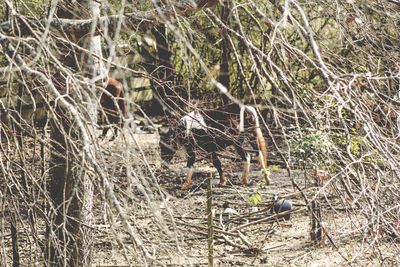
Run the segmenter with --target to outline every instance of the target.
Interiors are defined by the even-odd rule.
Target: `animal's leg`
[[[115,140],[118,135],[118,130],[119,132],[118,126],[116,126],[115,125],[113,134],[110,140],[111,141]]]
[[[116,139],[117,135],[117,133],[114,133],[114,131],[110,139],[108,140],[110,141],[114,141]]]
[[[109,128],[108,126],[106,127],[104,127],[102,131],[102,134],[100,136],[101,139],[105,138],[108,132]]]
[[[212,154],[212,159],[214,167],[216,168],[219,174],[220,178],[220,184],[221,186],[225,186],[227,182],[227,180],[222,169],[222,165],[216,153],[214,151]]]
[[[241,158],[243,162],[243,169],[242,178],[243,184],[247,184],[250,171],[250,155],[239,145],[235,145],[235,148],[237,152]]]
[[[257,151],[257,161],[258,165],[257,165],[259,169],[262,169],[262,162],[263,158],[262,157],[260,152],[259,154],[259,149],[258,144],[256,140],[252,140],[251,142],[250,140],[250,144],[253,149],[253,150]]]
[[[193,170],[193,166],[195,162],[195,153],[192,148],[188,147],[187,150],[188,155],[187,166],[189,169],[189,170],[186,176],[185,181],[182,187],[182,190],[187,190],[191,187],[192,183]]]

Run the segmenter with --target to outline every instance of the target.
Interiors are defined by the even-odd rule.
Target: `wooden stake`
[[[213,222],[212,205],[212,175],[211,173],[208,180],[207,197],[207,206],[208,226],[208,265],[209,267],[213,267],[213,252],[214,246],[213,248],[214,234]]]

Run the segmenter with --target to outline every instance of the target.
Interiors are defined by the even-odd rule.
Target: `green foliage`
[[[270,165],[268,168],[270,171],[281,172],[282,170],[283,169],[279,166],[275,165]]]
[[[375,149],[368,148],[365,140],[362,136],[354,135],[350,135],[349,140],[347,140],[346,134],[340,134],[336,133],[331,135],[332,141],[344,151],[349,151],[352,157],[365,163],[374,163],[379,165],[384,163],[384,159],[382,155]]]
[[[292,154],[295,163],[305,169],[320,169],[327,170],[332,173],[337,171],[337,167],[347,161],[350,162],[357,160],[364,163],[376,164],[380,165],[384,163],[383,157],[378,151],[367,144],[367,139],[354,133],[349,135],[342,132],[336,132],[330,131],[326,133],[316,130],[310,129],[306,129],[300,134],[293,134],[290,141]]]
[[[322,133],[321,131],[315,131],[311,129],[305,129],[301,136],[297,135],[292,138],[291,143],[292,143],[291,148],[296,163],[305,168],[326,168],[329,164],[330,153],[332,145],[327,135]]]
[[[18,9],[21,14],[29,16],[42,16],[46,14],[48,10],[50,0],[16,0],[16,4]]]
[[[253,193],[255,194],[250,194],[248,198],[248,200],[251,206],[257,206],[258,204],[262,199],[261,195],[258,193]]]
[[[352,155],[353,156],[357,158],[361,157],[361,153],[362,147],[366,147],[363,144],[363,140],[361,136],[354,135],[350,135],[349,141],[346,140],[348,139],[345,134],[336,133],[332,133],[330,136],[331,141],[333,142],[345,150],[347,145],[349,146],[349,150]]]

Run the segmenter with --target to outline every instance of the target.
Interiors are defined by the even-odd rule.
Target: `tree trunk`
[[[157,94],[165,104],[167,108],[166,112],[167,114],[171,111],[175,110],[180,107],[184,107],[182,99],[187,99],[187,92],[184,90],[180,90],[174,83],[174,70],[173,65],[171,61],[171,53],[167,36],[167,32],[164,24],[154,27],[152,31],[154,35],[156,40],[157,50],[156,71],[155,75],[159,81],[159,83],[155,84],[154,88]]]
[[[20,265],[20,257],[18,239],[19,241],[18,233],[17,222],[16,217],[13,210],[13,212],[11,214],[11,221],[10,225],[11,233],[12,246],[12,250],[13,258],[12,256],[13,267],[19,267]]]
[[[51,124],[51,138],[52,142],[50,176],[49,188],[52,205],[50,212],[52,219],[47,227],[46,235],[48,240],[46,253],[49,266],[90,266],[92,258],[93,234],[91,226],[94,222],[93,211],[93,185],[87,171],[90,167],[90,162],[86,162],[83,147],[88,145],[92,153],[91,144],[83,143],[81,130],[76,124],[76,118],[67,110],[58,106],[56,110],[56,115]],[[91,89],[88,93],[81,89],[79,93],[71,93],[71,98],[80,96],[84,99],[75,99],[77,103],[86,103],[82,113],[87,114],[85,119],[88,123],[85,130],[88,136],[95,136],[94,132],[97,115],[97,98],[101,92],[96,89],[95,82],[104,82],[106,72],[102,63],[98,58],[75,51],[72,45],[59,44],[58,48],[60,53],[60,61],[76,72],[87,78]],[[69,1],[60,1],[57,11],[57,16],[61,18],[92,18],[100,15],[100,4],[90,0],[73,4]],[[92,34],[84,37],[80,32],[67,37],[71,43],[78,45],[101,57],[101,48],[100,37]],[[58,90],[64,93],[70,93],[66,89],[70,82],[64,75],[60,73],[54,76],[54,81]],[[79,91],[79,87],[73,89]]]
[[[229,37],[227,31],[223,28],[221,34],[222,38],[221,47],[222,51],[221,60],[221,68],[219,78],[219,82],[226,87],[229,92],[230,86],[230,77],[229,62],[231,50],[230,48]],[[228,1],[224,1],[224,5],[222,6],[221,7],[221,20],[224,24],[228,25],[229,23],[229,17],[230,9],[228,5]],[[229,103],[229,99],[225,94],[221,95],[223,104],[225,105]]]

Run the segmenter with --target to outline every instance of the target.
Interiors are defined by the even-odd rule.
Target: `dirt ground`
[[[193,187],[188,191],[180,190],[186,171],[185,153],[181,150],[170,165],[163,164],[159,155],[158,134],[133,134],[126,131],[114,141],[103,140],[100,144],[102,152],[99,161],[108,169],[109,179],[112,184],[116,195],[134,232],[139,236],[148,252],[156,258],[154,262],[149,261],[149,266],[208,266],[207,227],[207,179],[212,175],[213,189],[212,193],[214,236],[214,266],[395,266],[400,262],[397,244],[379,241],[373,237],[367,239],[366,219],[361,216],[361,212],[346,213],[337,196],[338,188],[328,185],[321,193],[322,216],[328,236],[324,246],[312,244],[310,237],[310,217],[300,192],[294,188],[286,170],[272,167],[270,186],[266,186],[259,180],[260,172],[256,164],[251,164],[251,184],[247,186],[240,184],[241,164],[226,158],[236,157],[233,151],[224,152],[228,157],[221,160],[230,180],[229,186],[223,188],[218,186],[218,177],[215,170],[210,163],[204,160],[196,161]],[[138,256],[140,252],[134,245],[123,219],[109,204],[105,204],[100,195],[101,188],[95,188],[95,227],[94,259],[93,266],[144,266]],[[271,213],[272,197],[275,193],[281,198],[293,201],[293,209],[289,221]],[[312,196],[310,188],[306,186],[302,173],[294,170],[292,176],[308,197]],[[2,236],[2,254],[11,259],[11,244],[10,234]],[[23,236],[25,232],[20,235],[27,240],[21,241],[22,254],[26,260],[33,255],[33,248],[23,244],[31,238]],[[255,209],[250,204],[251,197],[258,193],[261,198]],[[236,213],[224,214],[227,207],[233,209]],[[384,262],[377,260],[384,258]]]
[[[214,266],[342,266],[346,265],[361,266],[394,266],[400,259],[395,253],[396,249],[385,243],[371,247],[363,238],[365,231],[362,227],[366,221],[360,216],[350,216],[334,207],[338,202],[328,185],[321,201],[323,207],[323,220],[329,237],[323,246],[312,244],[310,237],[310,218],[304,201],[299,192],[295,190],[286,170],[277,169],[271,172],[271,185],[265,186],[259,180],[260,173],[256,164],[252,164],[251,178],[253,182],[248,186],[243,186],[240,181],[241,162],[235,163],[227,159],[221,159],[230,179],[230,184],[224,188],[218,187],[218,178],[212,165],[206,161],[197,161],[195,165],[196,169],[193,186],[189,191],[182,191],[181,187],[185,173],[185,156],[182,150],[172,163],[166,166],[160,160],[158,149],[158,134],[134,135],[134,146],[139,144],[156,178],[158,188],[161,192],[165,201],[155,201],[160,208],[170,231],[171,239],[160,237],[145,238],[147,245],[152,248],[159,261],[150,265],[181,266],[206,266],[208,262],[207,235],[207,215],[206,210],[207,196],[207,180],[211,174],[214,188],[212,195],[214,219]],[[128,266],[132,258],[128,250],[133,246],[126,244],[125,258],[118,251],[116,242],[109,237],[111,244],[110,251],[105,250],[102,244],[104,239],[97,240],[96,266]],[[273,194],[293,202],[293,210],[289,220],[279,219],[270,212]],[[137,205],[130,214],[137,227],[147,233],[151,231],[152,220],[145,215],[140,218]],[[107,149],[118,151],[122,146],[126,146],[125,142],[114,141],[113,143],[104,143]],[[256,206],[258,210],[251,210],[250,197],[256,193],[261,196],[261,200]],[[300,186],[304,188],[304,179],[299,171],[291,174]],[[383,253],[388,260],[383,263],[376,260],[377,253]],[[229,215],[223,214],[227,206],[238,213]],[[226,152],[231,156],[235,156],[233,152]],[[310,190],[303,188],[306,193]]]

